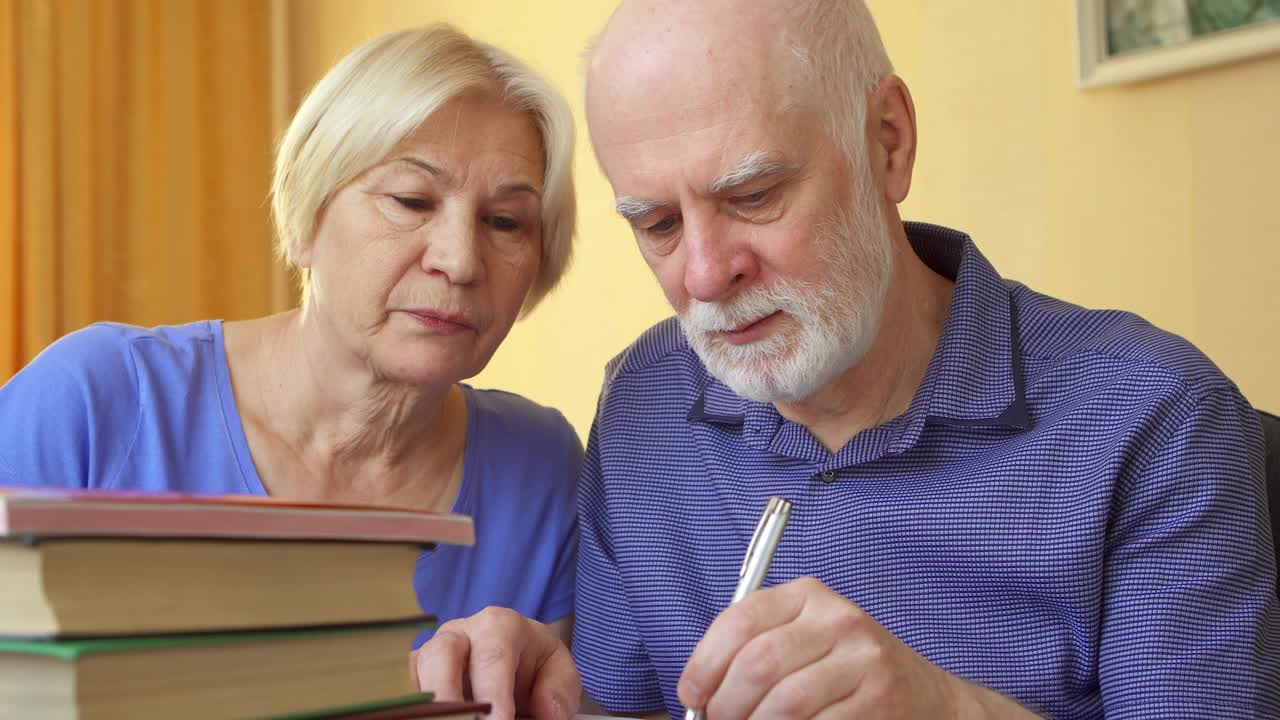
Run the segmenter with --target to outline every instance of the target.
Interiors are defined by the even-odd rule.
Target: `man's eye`
[[[735,196],[730,200],[736,205],[747,207],[753,207],[761,205],[768,198],[770,190],[766,189],[744,195]]]
[[[667,233],[674,229],[680,219],[679,214],[673,214],[668,216],[657,222],[644,228],[645,233],[660,235]]]
[[[429,199],[407,196],[392,196],[397,203],[407,209],[418,211],[430,210],[432,207],[432,203]]]

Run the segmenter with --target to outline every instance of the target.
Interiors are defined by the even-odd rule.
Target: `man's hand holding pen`
[[[801,578],[758,592],[793,509],[789,500],[771,497],[749,543],[731,605],[715,619],[692,653],[676,688],[689,720],[777,720],[793,718],[856,718],[864,720],[1003,718],[1035,718],[1032,714],[1000,696],[950,674],[926,660],[853,603],[814,578]]]
[[[984,692],[928,662],[856,606],[817,580],[804,578],[752,593],[723,611],[710,627],[688,660],[677,690],[684,706],[705,708],[707,717],[716,720],[747,718],[938,718],[969,717],[959,711],[978,700],[969,696]]]

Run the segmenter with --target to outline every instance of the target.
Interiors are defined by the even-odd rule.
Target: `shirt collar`
[[[903,223],[914,251],[927,266],[955,283],[941,337],[922,382],[888,449],[899,452],[914,444],[927,422],[966,426],[981,425],[1027,429],[1031,425],[1026,406],[1021,352],[1017,334],[1016,307],[1012,304],[1008,286],[966,234],[940,226],[911,222]],[[745,428],[766,443],[786,422],[772,405],[750,401],[739,396],[704,370],[704,379],[687,416],[690,421],[731,428]]]
[[[954,425],[985,425],[1029,428],[1020,343],[1018,337],[1016,307],[1012,302],[1009,287],[966,234],[943,227],[919,223],[905,223],[916,254],[932,269],[956,281],[940,339],[913,405],[923,402],[929,420]]]

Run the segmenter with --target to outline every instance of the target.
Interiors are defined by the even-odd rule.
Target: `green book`
[[[278,716],[323,711],[414,696],[417,690],[407,661],[413,640],[422,629],[435,626],[427,618],[414,621],[283,631],[45,641],[0,639],[0,719],[154,720]]]

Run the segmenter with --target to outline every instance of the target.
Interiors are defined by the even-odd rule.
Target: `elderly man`
[[[677,716],[684,706],[705,708],[710,718],[1189,717],[1273,717],[1280,713],[1280,623],[1257,422],[1237,388],[1191,345],[1126,313],[1086,311],[1002,279],[969,238],[951,229],[901,222],[896,208],[909,191],[916,147],[915,110],[905,84],[893,73],[867,9],[856,1],[627,0],[610,20],[591,56],[586,107],[594,148],[647,262],[679,317],[649,331],[609,365],[580,488],[581,546],[573,655],[588,695],[611,712]],[[417,657],[419,681],[447,697],[460,694],[464,678],[506,718],[516,709],[552,718],[574,708],[578,686],[566,649],[536,623],[493,610],[445,626]],[[787,496],[796,506],[763,589],[726,609],[747,540],[768,496]]]

